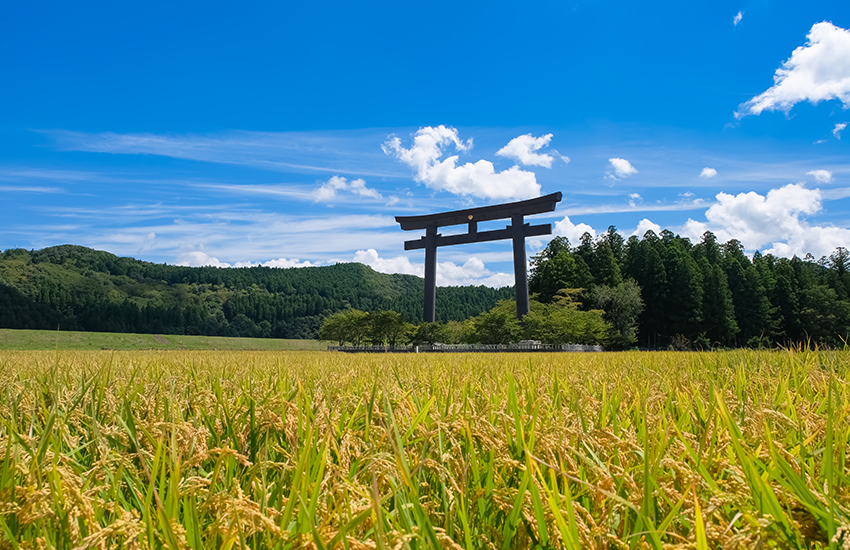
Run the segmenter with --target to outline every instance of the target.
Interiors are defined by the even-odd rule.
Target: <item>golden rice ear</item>
[[[850,432],[840,420],[850,411],[849,352],[800,348],[781,351],[568,353],[370,354],[352,355],[324,352],[1,352],[0,365],[0,547],[47,547],[75,548],[175,548],[238,547],[393,548],[408,545],[443,548],[699,547],[826,547],[830,541],[847,547],[850,519],[842,481]]]

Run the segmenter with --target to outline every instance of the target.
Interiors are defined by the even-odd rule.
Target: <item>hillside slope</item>
[[[350,307],[367,311],[396,310],[414,323],[422,317],[423,279],[414,276],[381,274],[364,265],[352,263],[328,266],[284,269],[264,267],[239,268],[185,267],[151,263],[73,245],[64,245],[35,251],[13,249],[0,253],[0,328],[62,328],[92,331],[292,338],[313,338],[326,315]],[[512,288],[494,289],[483,287],[440,287],[437,302],[438,321],[463,320],[492,308],[498,300],[512,297]]]

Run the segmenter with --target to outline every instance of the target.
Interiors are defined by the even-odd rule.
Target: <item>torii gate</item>
[[[524,222],[524,216],[554,211],[558,202],[562,200],[562,192],[552,194],[528,200],[498,205],[419,216],[395,216],[396,221],[400,224],[402,230],[426,230],[426,235],[418,239],[405,242],[405,250],[425,249],[424,322],[435,322],[436,296],[436,247],[508,239],[513,240],[513,252],[517,309],[517,317],[522,318],[529,310],[528,288],[525,238],[551,234],[551,223],[531,226]],[[504,229],[478,232],[477,227],[478,222],[490,221],[511,218],[511,224]],[[464,234],[443,236],[436,231],[440,227],[456,225],[468,224],[468,232]]]

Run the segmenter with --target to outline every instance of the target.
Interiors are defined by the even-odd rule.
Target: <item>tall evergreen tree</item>
[[[709,341],[711,345],[718,344],[725,346],[733,345],[735,336],[739,329],[736,321],[732,295],[727,282],[726,274],[719,263],[711,265],[706,257],[700,259],[703,283],[703,302],[701,331]]]
[[[786,343],[803,340],[804,336],[799,316],[800,310],[799,284],[794,269],[789,260],[782,258],[774,262],[773,274],[775,279],[774,290],[770,300],[778,309],[780,324],[780,329],[777,334],[779,341]]]
[[[622,283],[623,280],[618,261],[612,249],[608,239],[602,238],[595,243],[590,266],[594,284],[614,287]]]
[[[667,326],[665,321],[666,317],[667,296],[669,288],[666,269],[661,256],[664,246],[656,234],[649,230],[642,241],[631,240],[627,253],[628,271],[629,276],[634,279],[642,290],[642,296],[645,307],[640,318],[639,344],[649,347],[657,347],[665,344]]]
[[[677,335],[682,335],[692,341],[699,335],[702,319],[703,296],[702,277],[698,266],[689,253],[687,243],[682,239],[674,238],[663,240],[666,244],[663,259],[667,275],[668,291],[665,297],[665,307],[666,315],[662,330],[669,339]]]

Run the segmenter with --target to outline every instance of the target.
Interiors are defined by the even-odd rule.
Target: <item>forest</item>
[[[769,347],[808,342],[832,346],[843,346],[850,331],[850,251],[840,246],[828,257],[783,258],[757,252],[750,259],[737,239],[721,244],[711,232],[706,232],[698,244],[666,230],[659,234],[649,231],[641,239],[634,235],[627,240],[613,227],[595,239],[586,232],[575,247],[564,237],[554,238],[543,251],[532,259],[530,289],[542,303],[551,302],[562,288],[581,288],[584,309],[599,307],[597,288],[622,289],[631,284],[638,285],[643,305],[634,335],[634,343],[646,348],[700,349],[722,347]],[[615,300],[609,307],[609,315],[617,308]]]
[[[326,266],[284,269],[264,267],[237,268],[185,267],[146,262],[74,245],[63,245],[33,251],[10,249],[0,254],[0,328],[48,329],[143,333],[292,338],[315,338],[324,318],[332,313],[352,308],[367,311],[393,310],[412,321],[422,318],[423,280],[414,276],[381,274],[362,264],[349,263]],[[496,289],[480,287],[441,287],[438,292],[437,317],[439,321],[463,320],[490,309],[499,301],[513,296],[511,288]]]

